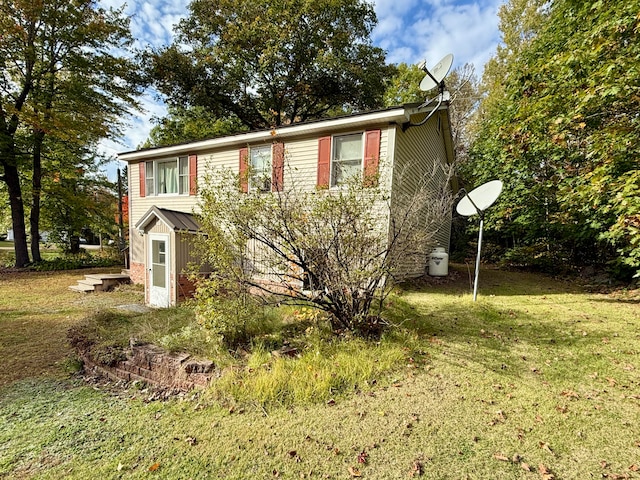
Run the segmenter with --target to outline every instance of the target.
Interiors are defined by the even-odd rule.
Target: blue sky
[[[425,59],[428,65],[433,65],[449,52],[454,55],[453,69],[471,62],[480,74],[486,61],[492,56],[500,39],[497,12],[503,0],[372,0],[378,19],[378,25],[372,35],[373,43],[387,51],[387,61],[393,63],[418,63]],[[131,19],[131,28],[136,48],[157,47],[170,44],[173,38],[173,27],[188,11],[189,0],[128,0],[125,4],[125,0],[100,0],[101,6],[119,8],[125,5],[125,12]],[[119,143],[103,142],[102,147],[105,153],[114,157],[119,152],[133,150],[146,139],[152,126],[150,118],[164,116],[165,107],[150,93],[143,98],[144,112],[133,112],[125,129],[125,135]],[[110,177],[114,177],[117,164],[114,160],[107,170]]]

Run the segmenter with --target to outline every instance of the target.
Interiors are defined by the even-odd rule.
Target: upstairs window
[[[145,173],[145,191],[146,195],[185,195],[190,194],[190,164],[188,156],[183,156],[173,159],[146,162]]]
[[[252,191],[267,192],[271,191],[272,175],[272,146],[270,145],[250,147],[250,166],[249,189]]]
[[[362,175],[363,151],[363,137],[362,133],[354,134],[334,136],[332,144],[333,144],[331,162],[331,181],[330,186],[335,187],[343,184],[351,178]]]

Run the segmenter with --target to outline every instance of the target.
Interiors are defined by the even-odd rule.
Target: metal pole
[[[483,215],[480,215],[480,226],[478,242],[478,246],[476,262],[475,271],[474,289],[473,296],[473,301],[475,302],[477,298],[477,293],[479,277],[480,262],[483,231]]]

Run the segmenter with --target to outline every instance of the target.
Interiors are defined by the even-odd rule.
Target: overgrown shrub
[[[425,264],[427,254],[435,244],[438,230],[451,211],[452,197],[447,179],[451,173],[443,166],[421,177],[399,174],[394,177],[394,186],[400,193],[390,195],[390,176],[352,177],[337,189],[310,189],[292,173],[284,181],[284,189],[267,193],[255,188],[245,193],[238,188],[243,179],[228,170],[212,172],[201,189],[202,260],[212,269],[211,275],[198,283],[198,315],[203,325],[216,331],[230,344],[247,341],[248,323],[258,314],[256,310],[259,302],[306,304],[325,312],[335,333],[350,332],[369,337],[379,335],[384,322],[380,317],[382,304],[395,282],[403,276],[405,264]],[[285,172],[293,172],[294,168],[285,168]],[[406,181],[407,189],[399,188]],[[249,293],[261,293],[253,297]]]

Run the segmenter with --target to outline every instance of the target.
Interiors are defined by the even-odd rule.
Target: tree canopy
[[[499,207],[491,212],[493,230],[506,246],[528,249],[528,261],[540,259],[581,264],[614,260],[618,267],[640,271],[640,193],[639,150],[640,70],[637,63],[640,47],[638,39],[640,2],[579,2],[572,0],[558,0],[551,3],[515,0],[504,7],[502,27],[506,44],[497,61],[489,65],[485,79],[488,95],[483,107],[468,173],[478,183],[497,176],[507,183]]]
[[[118,11],[101,9],[94,0],[53,0],[47,1],[16,0],[9,2],[0,2],[0,178],[7,186],[15,240],[16,266],[23,266],[29,262],[25,223],[24,177],[30,177],[31,217],[32,250],[37,261],[39,210],[42,175],[53,174],[47,167],[47,138],[78,145],[95,145],[100,138],[117,135],[130,106],[135,105],[136,86],[139,80],[133,61],[122,56],[131,42],[127,19]]]
[[[364,0],[258,0],[240,3],[235,0],[195,0],[189,5],[190,15],[177,26],[178,37],[174,45],[149,53],[149,75],[170,105],[181,108],[199,106],[204,107],[216,118],[236,118],[248,129],[266,128],[324,117],[332,113],[381,107],[386,81],[395,70],[386,64],[383,50],[372,45],[369,36],[377,21],[373,7]]]

